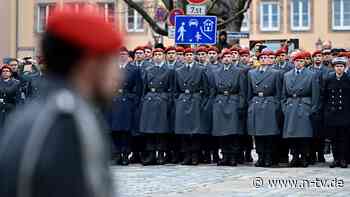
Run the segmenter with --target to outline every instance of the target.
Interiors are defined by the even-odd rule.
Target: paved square
[[[112,170],[116,185],[118,196],[123,197],[221,197],[244,196],[327,196],[350,196],[350,169],[344,169],[336,168],[331,170],[328,166],[332,158],[327,154],[327,163],[314,165],[308,168],[257,168],[252,165],[240,165],[237,167],[219,167],[215,165],[184,166],[178,165],[152,166],[131,165],[126,167],[112,167]]]

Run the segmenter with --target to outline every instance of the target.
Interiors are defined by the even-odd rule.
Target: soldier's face
[[[345,66],[342,64],[337,64],[333,66],[335,67],[334,68],[337,75],[342,75],[343,74],[345,70]]]
[[[232,55],[230,54],[225,54],[224,56],[223,54],[222,63],[227,65],[232,63]]]
[[[159,64],[164,61],[164,53],[162,52],[154,52],[153,61],[158,64]]]
[[[7,68],[5,68],[3,69],[1,75],[2,73],[2,79],[6,79],[5,80],[10,78],[12,75],[11,71]]]
[[[330,62],[332,59],[332,55],[330,54],[324,54],[323,57],[323,61],[326,62]]]
[[[186,53],[185,56],[185,62],[187,63],[191,63],[195,60],[194,59],[193,53]]]
[[[218,55],[219,54],[215,51],[209,51],[208,53],[209,61],[213,63],[217,61]]]
[[[136,50],[138,51],[135,51],[135,61],[140,61],[144,60],[145,56],[145,55],[144,51],[140,50]]]
[[[272,63],[272,61],[270,57],[266,55],[261,55],[263,56],[260,56],[259,60],[262,66],[263,65],[271,65]]]
[[[270,55],[269,57],[271,60],[273,65],[274,63],[275,65],[276,60],[276,56],[274,55]]]
[[[129,56],[128,52],[124,51],[122,51],[121,53],[120,51],[119,58],[121,63],[125,63],[129,61]]]
[[[283,53],[279,55],[279,61],[283,62],[287,61],[287,55]]]
[[[201,63],[205,63],[207,60],[207,54],[204,52],[199,52],[198,54],[199,62]]]
[[[320,54],[316,54],[314,58],[314,62],[317,64],[320,64],[322,61],[322,55]]]
[[[176,59],[176,51],[168,51],[167,54],[167,60],[171,62],[175,61]]]
[[[18,70],[18,63],[15,61],[10,61],[9,64],[12,70],[12,71],[17,72]]]
[[[184,62],[184,53],[182,52],[177,52],[176,55],[178,57],[176,57],[179,62]]]
[[[250,56],[247,54],[245,54],[240,57],[242,58],[240,58],[243,64],[248,64],[250,59]]]
[[[232,54],[232,61],[238,61],[239,59],[239,53],[237,51],[233,51]]]
[[[152,57],[152,50],[148,49],[145,49],[145,59],[151,59]]]
[[[298,59],[294,61],[295,67],[298,69],[300,69],[304,67],[305,65],[305,60],[303,59]]]

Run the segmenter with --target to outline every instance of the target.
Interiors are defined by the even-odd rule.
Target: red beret
[[[243,55],[250,55],[250,52],[248,48],[243,48],[239,50],[239,54],[242,56]]]
[[[285,48],[281,48],[279,49],[275,52],[276,56],[278,56],[284,53],[287,54],[287,50]]]
[[[232,53],[233,52],[229,49],[223,49],[221,54],[222,56],[223,58],[223,56],[228,54],[231,55]]]
[[[322,56],[322,51],[321,50],[317,50],[313,52],[312,57],[314,57],[318,54],[321,54]]]
[[[307,51],[303,51],[304,57],[305,58],[310,57],[311,59],[311,53]]]
[[[297,52],[293,58],[293,61],[295,61],[299,59],[305,59],[305,53],[303,52],[298,52],[298,54]]]
[[[12,73],[13,72],[11,67],[8,65],[6,64],[2,66],[0,70],[1,70],[2,73],[3,69],[10,69],[8,70]]]
[[[204,46],[200,46],[202,47],[198,47],[196,51],[197,53],[202,52],[208,53],[206,52],[208,52],[206,47]]]
[[[235,52],[233,51],[239,52],[240,48],[236,47],[232,47],[230,48],[231,52]]]
[[[184,51],[185,55],[187,53],[194,53],[196,51],[192,48],[186,48]]]
[[[151,52],[153,53],[157,52],[161,52],[164,53],[164,50],[161,48],[156,48]]]
[[[166,52],[172,51],[176,51],[176,48],[172,46],[168,47],[167,47],[165,51]]]
[[[214,46],[210,46],[208,49],[208,53],[210,51],[217,51],[215,52],[219,53],[219,49],[218,48]]]
[[[152,51],[152,47],[151,47],[147,45],[143,47],[145,51],[147,49],[148,49]]]
[[[179,46],[177,47],[176,48],[176,52],[185,52],[185,49],[183,47]]]
[[[123,45],[120,49],[120,52],[129,52],[127,48],[124,46]]]
[[[264,55],[268,56],[272,55],[275,55],[272,50],[266,49],[268,50],[264,50],[260,53],[259,53],[257,57],[259,58]]]
[[[111,23],[105,22],[103,17],[99,16],[97,12],[93,12],[89,9],[86,8],[82,9],[78,12],[73,11],[67,8],[64,8],[60,10],[57,9],[48,19],[48,22],[46,31],[72,44],[85,50],[86,55],[96,55],[108,53],[113,53],[118,50],[122,43],[122,35],[115,29]]]
[[[339,57],[348,57],[349,53],[350,52],[340,52],[336,55]]]
[[[139,50],[143,51],[144,53],[144,47],[140,46],[139,46],[135,48],[134,51],[135,52]]]

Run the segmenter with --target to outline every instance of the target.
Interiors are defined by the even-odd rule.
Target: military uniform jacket
[[[5,127],[5,133],[0,138],[0,196],[37,197],[52,196],[50,197],[77,196],[96,197],[103,196],[110,197],[114,196],[108,163],[109,159],[105,130],[96,115],[94,106],[88,101],[76,94],[61,80],[56,80],[45,81],[45,86],[42,97],[26,104],[19,111],[15,111],[9,118]]]
[[[135,114],[134,129],[132,133],[133,136],[139,136],[140,134],[140,127],[139,129],[140,124],[141,114],[142,106],[142,102],[140,101],[137,106],[135,110]],[[139,62],[135,61],[130,64],[132,64],[137,68],[140,73],[141,77],[142,83],[144,82],[145,74],[145,70],[148,68],[153,66],[154,65],[147,61],[143,61]],[[143,89],[141,90],[143,91]],[[143,96],[143,92],[142,93]],[[143,88],[143,85],[142,86]]]
[[[241,118],[239,113],[244,110],[246,98],[246,76],[242,70],[235,67],[231,66],[226,69],[222,67],[218,70],[214,72],[215,89],[213,107],[213,125],[212,136],[240,135],[244,135],[244,126],[242,123]]]
[[[176,70],[175,75],[175,86],[176,90],[175,91],[176,95],[175,100],[175,134],[208,134],[208,131],[203,130],[201,113],[202,109],[201,108],[205,106],[207,101],[205,98],[209,95],[208,80],[204,70],[196,63],[193,63],[192,68],[188,69],[186,65]]]
[[[139,71],[135,66],[131,64],[127,64],[124,68],[118,68],[119,72],[123,72],[123,80],[120,85],[119,89],[115,89],[115,94],[112,99],[112,103],[108,111],[108,121],[110,130],[114,132],[130,132],[136,129],[134,124],[135,120],[135,115],[136,109],[140,101],[139,102],[142,92],[142,84],[141,75]]]
[[[282,74],[283,74],[293,69],[293,65],[289,62],[285,62],[282,64],[277,64],[273,65],[273,68],[282,72]]]
[[[170,106],[171,102],[171,94],[173,91],[173,82],[172,73],[165,63],[161,66],[154,65],[146,69],[143,84],[144,94],[142,100],[141,116],[140,125],[140,133],[170,133],[170,118],[171,110]]]
[[[319,110],[320,88],[319,79],[316,73],[313,72],[308,69],[304,68],[298,75],[294,69],[284,74],[283,86],[283,90],[282,94],[283,100],[282,107],[284,115],[284,121],[283,136],[284,138],[303,137],[313,137],[313,129],[311,120],[311,116]]]
[[[200,66],[204,71],[206,78],[208,81],[208,88],[209,94],[205,95],[203,95],[203,107],[201,107],[201,132],[208,133],[206,134],[211,134],[212,130],[212,108],[214,100],[215,83],[214,74],[214,70],[208,65],[201,65],[200,63]]]
[[[350,118],[349,120],[350,112],[350,77],[344,73],[342,77],[337,78],[335,73],[331,73],[329,77],[325,79],[324,88],[324,120],[325,126],[330,127],[339,126],[343,126],[347,127],[350,126]],[[326,131],[331,132],[331,129]]]
[[[248,75],[248,94],[247,92],[248,101],[247,130],[249,135],[256,136],[276,135],[280,134],[280,130],[278,126],[278,113],[280,110],[280,99],[282,87],[281,78],[279,72],[275,70],[270,67],[266,67],[266,71],[262,72],[257,68],[255,69],[249,70]]]
[[[8,81],[3,81],[5,80],[0,79],[0,128],[2,128],[5,122],[5,121],[9,114],[14,109],[16,105],[20,103],[20,82],[17,80],[12,78]],[[1,136],[1,131],[0,134]]]

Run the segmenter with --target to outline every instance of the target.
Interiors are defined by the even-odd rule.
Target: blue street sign
[[[227,32],[227,37],[233,39],[248,38],[249,38],[249,32]]]
[[[185,16],[177,15],[175,18],[175,43],[178,44],[216,44],[217,32],[217,16]]]

